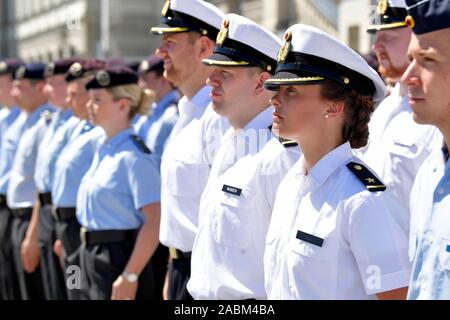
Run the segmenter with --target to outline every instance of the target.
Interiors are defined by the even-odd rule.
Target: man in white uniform
[[[264,82],[275,72],[277,52],[282,42],[274,35],[248,19],[234,14],[224,16],[223,25],[218,37],[214,54],[202,62],[215,67],[207,82],[212,86],[212,107],[220,114],[227,118],[232,126],[225,135],[220,149],[213,165],[207,186],[202,196],[199,217],[199,228],[194,245],[192,257],[192,274],[187,288],[195,299],[265,299],[263,261],[264,241],[270,218],[277,187],[284,174],[298,158],[299,148],[288,148],[294,152],[288,152],[278,139],[269,140],[272,136],[270,129],[273,109],[269,101],[272,94],[264,88]]]
[[[443,300],[450,300],[450,163],[449,159],[450,131],[450,54],[450,1],[439,1],[435,0],[417,1],[407,0],[409,15],[406,20],[414,32],[408,52],[409,56],[412,61],[401,80],[408,86],[408,95],[413,111],[414,120],[419,123],[435,125],[442,132],[445,142],[442,148],[437,149],[424,163],[418,173],[411,194],[411,225],[409,255],[413,263],[412,273],[408,295],[408,299]]]
[[[418,124],[413,120],[411,107],[408,101],[407,92],[407,87],[399,82],[400,78],[408,65],[407,51],[412,32],[405,24],[406,10],[405,0],[380,0],[377,8],[378,22],[368,28],[368,32],[376,34],[376,41],[374,45],[374,50],[380,64],[380,73],[386,78],[392,79],[395,83],[392,93],[382,101],[373,114],[369,125],[370,131],[369,142],[361,157],[382,179],[407,210],[409,206],[409,199],[412,186],[419,167],[432,151],[442,145],[442,136],[436,128],[432,126]]]
[[[212,70],[202,64],[202,60],[212,54],[223,16],[222,12],[212,5],[200,0],[172,0],[165,3],[162,13],[162,24],[151,29],[155,33],[162,34],[162,43],[156,52],[157,56],[164,60],[164,76],[176,86],[184,95],[178,103],[180,117],[174,127],[162,157],[161,168],[161,215],[160,242],[168,247],[171,254],[168,275],[168,299],[192,299],[185,288],[190,274],[190,257],[197,229],[198,213],[201,195],[206,184],[212,163],[222,136],[228,126],[226,119],[222,118],[209,107],[211,88],[204,83]]]

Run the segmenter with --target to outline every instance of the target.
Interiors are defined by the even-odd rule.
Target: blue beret
[[[408,25],[412,28],[414,33],[418,35],[450,27],[450,0],[406,0],[408,15],[405,20]]]
[[[94,78],[86,84],[86,89],[94,89],[109,88],[122,85],[134,84],[138,85],[138,76],[136,72],[129,68],[125,66],[117,66],[113,67],[109,67],[101,70],[96,73]]]
[[[67,73],[68,72],[71,65],[76,62],[80,62],[83,61],[79,58],[64,58],[66,59],[61,59],[54,62],[51,62],[46,65],[45,75],[46,77],[50,77],[56,75],[63,75]]]
[[[146,74],[152,71],[163,71],[164,67],[164,63],[162,59],[158,58],[156,55],[152,55],[141,61],[138,66],[137,72],[141,75]]]
[[[24,64],[22,60],[15,58],[7,58],[9,59],[0,60],[0,75],[10,74],[13,78],[15,77],[15,73],[18,68]]]
[[[106,62],[102,60],[94,59],[88,59],[80,62],[76,62],[71,65],[68,72],[66,74],[65,79],[67,82],[71,82],[93,74],[97,71],[102,69],[106,67]]]
[[[15,74],[15,78],[19,80],[21,79],[38,80],[45,80],[45,74],[46,64],[42,63],[30,63],[19,67],[16,71]]]

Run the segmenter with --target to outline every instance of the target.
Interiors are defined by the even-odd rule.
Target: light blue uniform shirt
[[[59,157],[61,151],[67,143],[71,134],[75,128],[75,123],[71,122],[70,121],[66,127],[67,122],[72,116],[72,111],[69,109],[57,111],[54,113],[50,124],[48,130],[46,131],[38,149],[37,160],[34,178],[38,191],[42,193],[45,192],[49,192],[51,189],[54,176],[54,167],[58,157]]]
[[[79,190],[77,202],[77,218],[80,224],[90,230],[109,230],[138,229],[144,222],[144,216],[140,209],[145,206],[160,201],[160,177],[150,154],[144,153],[133,140],[131,135],[136,134],[131,127],[117,134],[109,140],[105,141],[95,155],[91,166],[83,178]]]
[[[46,112],[51,112],[55,109],[48,104],[44,104],[28,115],[25,123],[23,132],[18,144],[13,164],[10,175],[9,183],[7,191],[7,198],[8,206],[13,209],[18,208],[26,208],[33,207],[36,196],[37,189],[34,180],[34,175],[36,163],[38,147],[49,125],[45,116],[40,116]]]
[[[429,300],[444,299],[450,299],[450,161],[445,162],[443,152],[439,150],[431,155],[423,164],[417,175],[411,196],[411,220],[409,254],[413,264],[413,268],[408,295],[408,299],[425,299]]]
[[[17,118],[18,117],[20,113],[20,109],[19,108],[14,106],[10,109],[3,107],[0,111],[0,147],[1,149],[1,145],[3,138],[2,138],[5,132]]]
[[[12,118],[7,117],[2,124],[1,140],[0,147],[0,194],[5,195],[7,191],[11,167],[12,167],[15,153],[17,148],[17,144],[22,134],[23,128],[27,118],[26,114],[20,112],[19,108],[15,108],[8,114]],[[11,123],[8,121],[11,120]]]
[[[146,138],[138,133],[142,132],[141,128],[147,120],[148,118],[146,115],[136,114],[131,121],[131,126],[133,129],[141,139],[142,139]]]
[[[55,207],[75,207],[77,202],[77,196],[80,184],[83,177],[91,165],[94,155],[97,150],[101,139],[105,137],[104,131],[100,127],[95,128],[88,122],[84,121],[80,127],[84,130],[79,131],[79,135],[65,147],[56,162],[54,178],[52,188],[52,200]]]
[[[173,90],[162,98],[159,102],[153,105],[153,112],[146,122],[142,125],[138,134],[141,137],[152,152],[157,162],[158,168],[160,167],[161,158],[165,144],[174,126],[178,119],[178,114],[177,103],[179,99],[177,91]]]

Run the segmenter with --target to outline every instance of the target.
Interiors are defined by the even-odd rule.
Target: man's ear
[[[265,71],[264,71],[257,73],[257,80],[255,90],[255,95],[259,95],[267,92],[267,91],[264,86],[265,81],[271,78],[271,74]]]
[[[329,118],[337,117],[343,114],[345,109],[345,106],[343,101],[331,101],[327,103],[326,114],[328,117]]]
[[[215,46],[215,42],[212,41],[212,40],[205,36],[201,36],[198,40],[199,45],[200,49],[199,56],[200,54],[200,59],[204,59],[207,58],[212,55]]]

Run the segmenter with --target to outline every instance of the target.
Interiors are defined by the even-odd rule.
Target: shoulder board
[[[47,110],[46,110],[42,112],[40,114],[42,120],[43,118],[47,125],[48,124],[51,122],[52,116],[53,116],[51,111]]]
[[[288,140],[286,139],[283,141],[280,140],[281,144],[286,148],[298,146],[298,143],[292,140]]]
[[[367,190],[371,192],[384,191],[386,187],[373,173],[364,166],[361,163],[351,162],[346,165],[349,170],[360,180]]]
[[[131,135],[132,140],[139,149],[143,152],[147,154],[151,154],[151,152],[149,148],[148,148],[140,137],[136,135]]]
[[[285,148],[293,147],[298,146],[298,143],[292,140],[286,139],[276,135],[272,132],[272,133],[279,141]],[[272,130],[272,125],[271,124],[268,128],[271,132]]]

